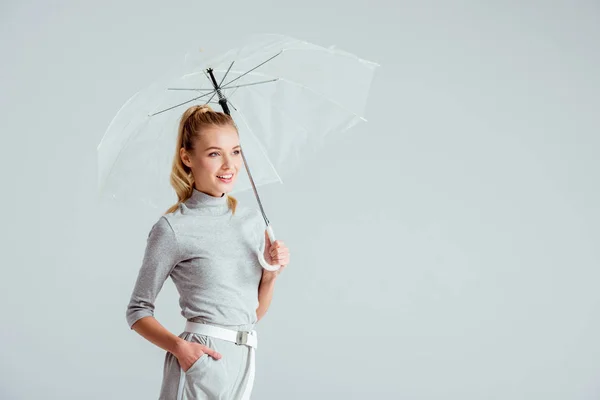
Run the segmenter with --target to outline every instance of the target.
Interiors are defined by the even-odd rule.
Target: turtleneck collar
[[[194,213],[199,213],[213,215],[221,215],[225,214],[229,211],[228,198],[227,194],[217,197],[208,194],[200,191],[193,187],[193,192],[190,198],[183,203],[187,208],[194,211]]]

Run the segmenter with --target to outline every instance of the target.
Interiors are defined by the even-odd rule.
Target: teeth
[[[232,178],[233,174],[228,174],[230,175],[218,176],[220,178],[227,179]]]

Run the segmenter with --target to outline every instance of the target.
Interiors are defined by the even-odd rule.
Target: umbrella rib
[[[279,80],[279,78],[274,78],[274,79],[263,81],[256,82],[245,84],[238,85],[225,87],[221,89],[227,89],[238,88],[248,86],[256,85],[266,83],[274,82]]]
[[[232,61],[226,72],[221,80],[221,82],[219,84],[219,88],[221,88],[223,82],[226,78],[232,67],[235,61],[236,60]]]
[[[260,67],[268,62],[272,60],[276,57],[282,54],[283,50],[280,50],[278,53],[251,69],[234,79],[228,82],[220,88],[225,88],[230,84],[235,81],[241,78],[247,74]]]
[[[214,87],[213,89],[193,88],[167,88],[167,90],[172,90],[187,91],[214,91]]]
[[[226,98],[227,102],[231,104],[235,111],[238,111],[236,107],[231,103],[231,98],[239,88],[236,87],[233,91],[233,92],[227,94]],[[229,87],[228,89],[230,89]]]
[[[233,107],[235,111],[239,111],[238,110],[235,106],[231,101],[229,97],[228,96],[227,101],[232,107]]]
[[[279,77],[278,80],[289,83],[290,84],[309,91],[313,93],[323,99],[333,104],[343,110],[352,114],[358,118],[366,122],[367,120],[365,117],[349,109],[345,106],[336,101],[322,93],[317,91],[313,88],[300,83],[295,81],[284,78]],[[256,73],[254,75],[265,76],[265,74]]]
[[[181,103],[168,108],[155,113],[148,115],[150,116],[154,116],[159,114],[170,110],[180,106],[191,102],[199,99],[206,96],[210,95],[212,93],[208,93],[197,97]],[[213,91],[213,97],[215,92],[214,93]]]
[[[211,96],[207,102],[208,103],[210,103],[216,94],[218,92],[214,91],[213,95]]]

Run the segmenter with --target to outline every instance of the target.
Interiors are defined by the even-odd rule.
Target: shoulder
[[[247,222],[254,224],[260,224],[263,220],[262,214],[259,209],[251,207],[245,206],[239,206],[239,204],[236,208],[235,214],[241,219]]]
[[[261,238],[263,237],[263,233],[266,228],[266,225],[262,213],[258,207],[251,207],[246,206],[236,209],[236,216],[239,212],[238,220],[240,220],[239,227],[243,233],[249,237],[253,237],[254,241],[258,240],[260,242]]]
[[[189,220],[189,216],[183,213],[182,212],[180,207],[171,212],[161,215],[156,223],[162,227],[160,228],[170,228],[173,232],[177,233],[177,227],[186,221]]]
[[[148,234],[146,248],[146,256],[153,260],[170,260],[174,262],[179,259],[180,247],[178,238],[169,220],[169,216],[165,215],[161,215],[153,224]]]
[[[149,237],[152,236],[159,236],[167,238],[171,238],[175,239],[175,232],[172,225],[172,214],[166,214],[165,215],[161,215],[158,219],[152,226],[149,233]]]
[[[236,209],[236,215],[238,215],[238,227],[241,231],[243,236],[252,241],[252,243],[260,245],[261,241],[264,236],[264,231],[266,226],[264,220],[262,213],[259,208],[252,208],[247,206]]]

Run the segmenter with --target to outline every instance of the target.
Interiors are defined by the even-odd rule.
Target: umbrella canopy
[[[171,167],[176,153],[177,128],[182,114],[189,106],[200,104],[219,104],[226,113],[231,115],[237,126],[246,170],[239,175],[233,193],[253,188],[272,242],[276,239],[259,197],[257,187],[271,183],[282,182],[282,176],[299,165],[303,157],[318,149],[329,135],[342,133],[364,119],[368,94],[377,64],[332,47],[327,48],[282,35],[258,35],[250,38],[238,47],[210,60],[203,60],[200,52],[189,52],[184,59],[183,68],[168,74],[136,94],[123,105],[109,126],[98,148],[98,186],[100,195],[139,201],[154,207],[164,209],[178,200],[170,182]],[[271,270],[279,268],[268,265],[260,253],[261,265]]]
[[[281,35],[260,35],[247,40],[241,46],[211,60],[202,60],[200,51],[189,52],[184,59],[183,67],[154,82],[146,88],[132,96],[121,108],[110,124],[98,147],[98,189],[101,196],[139,200],[155,208],[164,209],[178,200],[170,183],[170,172],[175,151],[178,122],[184,110],[194,104],[218,104],[219,94],[227,98],[230,113],[238,128],[242,149],[256,186],[282,182],[284,175],[299,166],[304,156],[318,149],[328,135],[343,132],[357,123],[365,120],[366,102],[376,64],[334,48],[326,48]],[[251,184],[247,173],[240,173],[233,193],[251,189]],[[218,92],[206,71],[211,68],[220,85]]]

